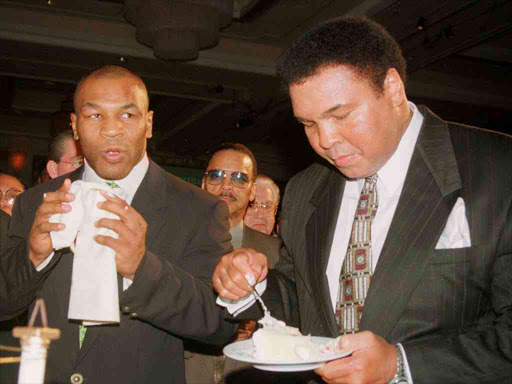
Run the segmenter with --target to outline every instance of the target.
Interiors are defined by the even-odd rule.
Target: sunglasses
[[[250,177],[246,173],[240,172],[231,172],[218,169],[215,169],[205,172],[206,178],[206,182],[212,185],[220,185],[229,174],[230,180],[234,186],[240,188],[244,188],[248,186],[250,182]]]

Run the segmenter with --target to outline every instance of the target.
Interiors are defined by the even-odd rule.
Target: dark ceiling
[[[235,0],[252,6],[248,12],[222,31],[219,44],[214,48],[201,51],[198,59],[191,62],[165,62],[155,58],[151,49],[136,42],[134,27],[124,20],[122,0],[0,0],[0,113],[3,122],[0,131],[4,135],[22,135],[42,139],[67,122],[66,113],[75,84],[85,73],[105,64],[122,65],[140,74],[147,83],[155,116],[154,136],[149,147],[150,155],[162,163],[202,168],[209,149],[224,141],[237,141],[248,145],[256,154],[261,170],[283,183],[295,172],[310,163],[313,157],[301,128],[294,121],[286,95],[280,92],[278,82],[274,75],[276,61],[283,48],[306,29],[330,17],[347,14],[365,14],[383,24],[400,43],[408,62],[409,76],[407,90],[410,100],[425,104],[445,119],[512,133],[512,0],[433,0],[419,2],[415,0],[390,1],[386,0]],[[19,119],[30,119],[35,122],[29,129]]]

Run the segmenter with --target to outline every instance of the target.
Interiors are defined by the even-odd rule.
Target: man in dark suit
[[[281,240],[257,231],[244,224],[243,219],[250,203],[254,200],[256,192],[254,185],[257,173],[257,163],[252,151],[244,145],[236,143],[224,143],[212,151],[202,183],[202,188],[226,202],[229,209],[230,232],[232,237],[232,244],[234,248],[251,248],[266,255],[271,268],[278,262]],[[226,357],[222,353],[222,347],[210,347],[197,343],[190,343],[186,345],[185,360],[187,384],[214,384],[224,380],[227,383],[238,383],[261,382],[264,378],[259,371],[249,367],[248,363],[241,363]],[[252,332],[256,330],[256,321],[243,321],[238,328],[235,340],[242,340],[251,336]]]
[[[0,256],[0,320],[15,316],[31,305],[36,297],[45,298],[49,326],[61,329],[61,338],[51,344],[48,357],[45,383],[87,383],[151,384],[169,382],[181,383],[185,382],[182,337],[224,344],[231,336],[234,327],[224,322],[224,313],[215,304],[215,297],[209,280],[220,257],[231,250],[227,209],[224,203],[207,193],[165,172],[146,156],[146,144],[152,133],[153,112],[148,110],[149,101],[146,87],[140,78],[124,68],[107,66],[88,75],[78,84],[74,99],[75,113],[71,116],[73,130],[81,145],[86,160],[85,165],[68,175],[53,179],[28,191],[17,198],[9,231],[9,249]],[[119,324],[85,327],[79,322],[68,320],[73,255],[68,248],[58,251],[53,250],[50,232],[63,230],[63,224],[49,222],[49,216],[60,213],[72,214],[70,203],[75,197],[69,193],[71,182],[76,180],[104,183],[123,192],[124,200],[113,194],[102,193],[105,199],[98,207],[118,216],[120,220],[101,218],[95,223],[96,227],[108,228],[117,233],[118,238],[97,235],[95,241],[114,250],[118,278],[121,319]]]
[[[512,380],[512,193],[512,177],[509,170],[512,159],[512,139],[508,136],[443,121],[425,107],[408,102],[405,93],[405,63],[398,44],[381,26],[363,18],[341,18],[322,24],[299,39],[285,54],[278,71],[288,89],[296,118],[303,125],[310,144],[328,164],[316,164],[297,175],[287,185],[283,206],[285,221],[281,234],[284,243],[276,273],[268,273],[266,296],[276,291],[274,282],[290,280],[290,314],[298,312],[301,332],[334,337],[342,333],[340,347],[354,351],[350,357],[330,362],[315,372],[327,383],[504,383]],[[214,284],[221,296],[232,299],[245,296],[251,289],[243,276],[251,272],[261,282],[267,273],[262,255],[248,251],[237,251],[223,258],[214,275]],[[369,285],[346,285],[346,260],[363,271],[370,270]],[[372,256],[369,260],[352,252],[355,237],[371,228],[366,244]],[[356,318],[342,315],[349,300],[364,292]],[[373,210],[362,227],[357,227],[355,218]]]

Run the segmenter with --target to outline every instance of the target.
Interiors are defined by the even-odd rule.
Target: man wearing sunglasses
[[[67,130],[60,133],[51,140],[48,147],[48,160],[46,168],[49,175],[52,179],[65,174],[72,172],[80,167],[83,163],[83,156],[80,147],[73,134],[72,130]]]
[[[256,194],[255,181],[257,173],[257,164],[254,155],[246,146],[236,143],[224,143],[215,149],[211,155],[202,182],[202,188],[226,202],[229,209],[230,232],[232,237],[232,244],[234,248],[252,248],[266,255],[271,267],[277,262],[281,243],[278,239],[250,228],[244,224],[243,219],[250,203],[255,201]],[[216,383],[222,381],[224,377],[228,383],[236,383],[269,382],[265,374],[252,368],[248,368],[248,364],[238,362],[225,357],[222,353],[222,348],[208,348],[203,344],[192,343],[186,346],[185,359],[186,378],[188,384],[195,384]],[[256,328],[256,323],[251,320],[240,323],[235,339],[242,340],[250,337]]]

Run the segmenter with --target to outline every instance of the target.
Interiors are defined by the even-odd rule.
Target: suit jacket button
[[[122,308],[122,313],[125,314],[130,314],[131,312],[131,308],[128,306],[126,306]]]
[[[129,316],[131,319],[134,319],[138,317],[138,314],[136,313],[130,313]]]
[[[70,378],[70,382],[73,384],[81,384],[84,382],[84,378],[82,374],[78,373],[73,373]]]

